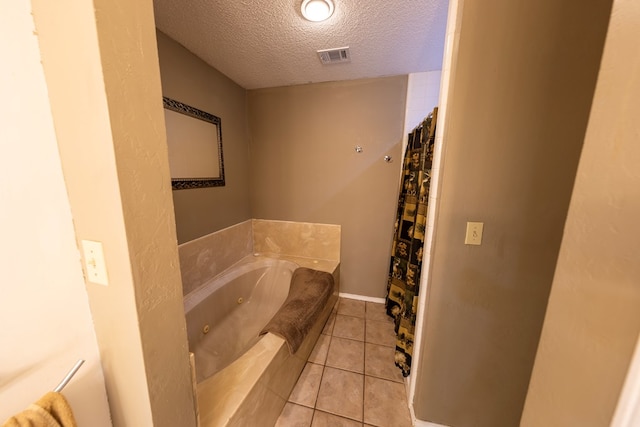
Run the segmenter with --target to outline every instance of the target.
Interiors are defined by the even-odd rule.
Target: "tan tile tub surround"
[[[187,294],[219,274],[248,255],[255,252],[290,259],[299,265],[324,271],[333,272],[333,265],[340,260],[341,227],[337,225],[253,219],[229,227],[191,241],[179,245],[180,266],[183,285],[183,295]]]
[[[336,261],[340,260],[340,239],[341,227],[336,225],[253,219],[253,232],[254,252],[284,255],[292,255],[305,258],[331,260]]]
[[[187,294],[210,280],[246,256],[253,253],[252,222],[249,220],[179,245],[179,251],[180,267],[183,285],[183,296]]]
[[[253,258],[260,259],[264,256],[292,261],[298,265],[332,273],[336,284],[335,290],[322,314],[305,339],[297,352],[291,356],[284,340],[272,334],[267,334],[235,361],[218,373],[200,382],[197,386],[197,396],[201,426],[224,426],[273,425],[283,408],[338,298],[339,288],[340,226],[332,225],[260,220],[250,220],[179,246],[184,293],[192,293],[218,275],[227,274],[230,269],[248,262]]]

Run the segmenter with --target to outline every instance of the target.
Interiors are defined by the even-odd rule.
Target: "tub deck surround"
[[[232,426],[242,427],[256,425],[265,426],[274,425],[284,406],[335,305],[338,301],[339,285],[336,284],[335,290],[321,314],[296,353],[291,354],[285,340],[271,333],[264,335],[258,342],[239,358],[221,371],[197,385],[197,396],[200,418],[200,426],[205,427]]]
[[[290,354],[284,339],[270,333],[263,336],[261,340],[244,355],[222,371],[197,385],[197,395],[200,417],[200,426],[205,427],[230,426],[238,427],[274,425],[302,371],[329,316],[338,299],[337,295],[333,295],[326,309],[305,339],[299,350],[294,355]]]
[[[296,265],[330,273],[335,281],[334,290],[320,315],[296,352],[291,354],[285,340],[269,332],[257,340],[236,359],[223,369],[207,378],[198,375],[197,400],[201,427],[224,426],[274,425],[310,355],[338,299],[340,288],[340,226],[334,225],[262,220],[250,220],[179,246],[186,311],[193,309],[197,301],[205,299],[208,293],[218,287],[215,280],[231,276],[245,265],[265,260],[290,262]],[[188,329],[197,331],[203,329],[197,320]],[[238,323],[243,322],[254,315],[244,314]],[[288,292],[288,282],[285,286],[285,297]]]

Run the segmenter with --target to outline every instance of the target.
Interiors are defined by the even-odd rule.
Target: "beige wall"
[[[109,285],[86,284],[102,361],[112,418],[114,426],[195,426],[195,420],[171,193],[152,5],[151,1],[108,0],[51,2],[34,0],[34,14],[63,170],[77,238],[102,241]]]
[[[341,278],[341,292],[384,298],[397,196],[407,83],[407,76],[316,84],[249,91],[249,118],[251,137],[251,205],[254,218],[337,224],[342,225]],[[393,155],[394,163],[384,163],[383,156]],[[365,150],[359,154],[353,149],[358,144]]]
[[[157,32],[157,36],[163,95],[213,114],[221,118],[224,163],[226,186],[200,189],[177,190],[173,192],[177,230],[179,243],[183,243],[246,220],[250,218],[249,190],[247,106],[245,90],[161,32]]]
[[[0,266],[0,424],[54,388],[78,359],[83,358],[86,362],[62,392],[73,408],[78,425],[105,427],[111,425],[104,380],[77,248],[69,203],[65,188],[48,97],[30,2],[3,2],[0,17],[0,55],[4,63],[0,70],[0,142]]]
[[[523,407],[552,279],[593,93],[610,4],[607,0],[585,3],[577,0],[565,2],[493,0],[486,2],[464,2],[459,40],[448,101],[439,210],[436,226],[429,291],[414,404],[415,415],[420,419],[456,427],[493,427],[518,425]],[[465,222],[478,220],[485,223],[482,246],[464,246]]]
[[[606,426],[610,423],[640,329],[640,225],[640,147],[639,143],[640,83],[640,10],[636,1],[629,0],[615,0],[590,118],[566,225],[544,326],[521,425],[528,427],[578,425],[587,427]]]

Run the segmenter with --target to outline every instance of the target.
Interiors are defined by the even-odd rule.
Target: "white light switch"
[[[465,240],[465,244],[470,245],[481,245],[483,230],[483,222],[467,222]]]
[[[87,275],[87,280],[93,283],[99,284],[107,286],[108,282],[106,266],[101,242],[82,240],[82,244],[86,271]]]

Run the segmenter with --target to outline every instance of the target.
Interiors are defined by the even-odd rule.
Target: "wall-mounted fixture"
[[[221,122],[220,118],[211,114],[167,97],[163,97],[163,101],[165,116],[165,124],[169,157],[169,165],[171,176],[171,184],[173,190],[221,186],[225,185],[222,145]]]
[[[334,5],[332,0],[303,0],[301,7],[301,11],[304,18],[310,21],[317,22],[323,21],[329,18],[333,14],[334,10]]]

